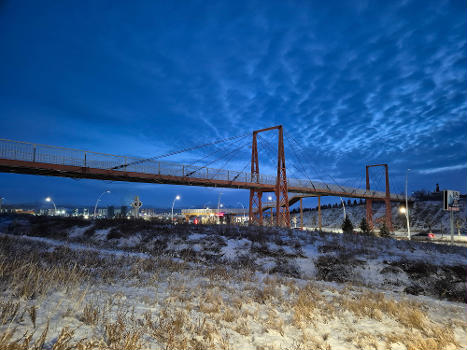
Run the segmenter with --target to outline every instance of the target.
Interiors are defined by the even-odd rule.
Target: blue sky
[[[467,3],[463,1],[168,1],[20,1],[0,1],[0,137],[118,154],[151,156],[216,139],[243,134],[259,128],[282,124],[289,135],[301,144],[307,156],[302,162],[310,178],[347,185],[363,185],[365,164],[385,162],[390,165],[391,185],[396,192],[402,191],[406,168],[411,168],[410,189],[432,189],[438,181],[442,188],[466,190],[467,146]],[[108,187],[112,192],[107,201],[119,205],[138,193],[146,205],[166,206],[177,192],[182,194],[184,207],[217,200],[219,189],[119,183],[0,174],[0,195],[11,202],[36,201],[50,194],[63,203],[87,204]],[[247,191],[222,190],[225,203],[247,202]],[[249,161],[249,150],[245,147],[228,165],[239,171]],[[293,167],[298,163],[289,147],[285,149],[290,177],[305,177]],[[173,160],[193,161],[205,154],[196,151]],[[262,169],[272,175],[272,167],[266,162]]]

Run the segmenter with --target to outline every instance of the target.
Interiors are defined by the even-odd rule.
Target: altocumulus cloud
[[[134,4],[77,3],[67,6],[30,2],[19,7],[8,1],[0,10],[0,31],[0,44],[4,53],[0,59],[0,100],[3,106],[0,125],[8,137],[84,147],[101,151],[116,150],[123,153],[149,155],[282,123],[288,134],[300,142],[307,157],[303,162],[311,177],[328,181],[325,173],[332,173],[335,179],[361,179],[365,163],[389,162],[392,174],[402,179],[407,168],[421,170],[414,177],[419,186],[431,186],[432,180],[423,180],[428,175],[441,176],[465,190],[465,157],[467,145],[466,32],[467,3],[463,1],[352,1],[232,1],[169,3],[147,1]],[[248,150],[238,153],[235,165],[241,168],[248,159]],[[36,128],[17,128],[27,124],[31,114],[35,119]],[[288,163],[294,161],[293,154],[288,150]],[[47,125],[58,125],[52,133]]]

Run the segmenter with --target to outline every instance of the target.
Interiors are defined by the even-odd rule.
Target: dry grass
[[[6,301],[1,301],[0,304],[0,319],[1,325],[4,325],[13,321],[17,315],[20,307],[20,303],[16,301],[8,300]]]
[[[293,319],[294,324],[299,328],[303,327],[302,323],[307,323],[316,324],[315,319],[319,312],[319,303],[323,301],[323,298],[320,292],[315,288],[313,284],[309,283],[303,288],[298,290],[296,300],[292,303],[292,308],[294,312]]]
[[[327,330],[331,321],[342,326],[342,332],[353,331],[347,345],[362,349],[389,348],[395,344],[411,349],[439,350],[458,346],[452,329],[465,327],[465,323],[452,322],[448,327],[432,321],[423,305],[407,300],[396,300],[379,293],[364,292],[352,285],[341,290],[311,282],[305,285],[300,280],[275,276],[259,280],[249,267],[236,271],[224,266],[192,265],[165,257],[147,259],[114,257],[106,258],[93,253],[80,254],[63,249],[45,253],[33,250],[12,254],[16,249],[0,247],[0,279],[8,292],[0,297],[0,349],[38,349],[67,350],[160,348],[165,349],[232,349],[240,341],[250,342],[253,347],[258,334],[276,342],[266,347],[329,350],[339,334]],[[359,321],[398,331],[381,334],[359,328]],[[46,318],[54,320],[50,328],[44,324]]]
[[[83,310],[83,312],[79,320],[88,325],[97,325],[98,322],[100,317],[101,312],[98,307],[91,303],[87,303],[89,304],[86,304]]]

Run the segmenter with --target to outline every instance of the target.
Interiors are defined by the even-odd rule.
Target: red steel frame
[[[253,131],[251,169],[251,182],[259,183],[259,162],[258,158],[257,133],[278,129],[278,158],[276,184],[274,190],[276,198],[276,211],[275,222],[277,226],[281,226],[290,227],[290,216],[288,194],[288,189],[286,173],[285,157],[283,137],[283,126],[281,125],[264,129]],[[250,189],[249,212],[249,223],[252,224],[263,225],[262,195],[263,191],[260,189],[254,188]]]
[[[370,189],[370,183],[369,168],[381,166],[385,167],[386,195],[384,199],[386,208],[385,218],[385,222],[387,227],[390,231],[393,231],[392,220],[391,205],[391,201],[389,183],[388,164],[377,164],[373,165],[366,165],[366,190],[369,191]],[[369,226],[373,229],[373,217],[372,206],[373,198],[366,198],[366,218]]]

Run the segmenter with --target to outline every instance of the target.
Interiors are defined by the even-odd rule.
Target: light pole
[[[176,200],[180,200],[181,197],[178,194],[174,199],[172,204],[171,215],[171,219],[172,225],[174,220],[173,218],[174,214],[173,215],[174,205]]]
[[[94,219],[96,219],[97,213],[97,206],[100,201],[102,196],[107,193],[109,194],[112,192],[109,190],[105,190],[107,191],[102,192],[97,199],[96,202],[94,209],[94,216],[93,214]]]
[[[45,200],[47,202],[52,202],[52,203],[54,207],[54,216],[56,215],[57,211],[57,209],[55,203],[51,197],[49,196],[50,197],[46,197]]]
[[[405,190],[405,196],[406,208],[405,212],[407,225],[407,237],[409,241],[411,238],[410,226],[409,217],[408,197],[408,174],[411,169],[407,169],[406,173]]]
[[[244,205],[240,202],[237,202],[237,204],[240,204],[242,206],[243,210],[243,222],[247,221],[246,220],[246,213]]]
[[[220,192],[218,198],[218,203],[217,210],[219,214],[219,212],[221,203],[220,200],[221,202],[221,197],[223,193],[224,192]]]
[[[5,201],[5,198],[4,197],[0,197],[0,214],[2,211],[2,205],[4,199]]]
[[[344,220],[346,219],[346,211],[345,204],[341,196],[340,199],[342,203],[343,208]]]

